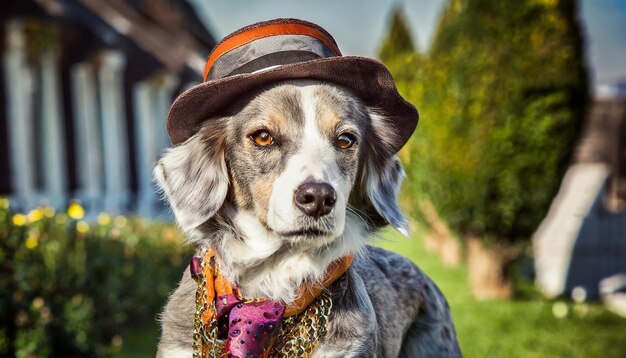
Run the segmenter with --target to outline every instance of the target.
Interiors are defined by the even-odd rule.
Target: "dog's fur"
[[[207,120],[202,128],[186,142],[167,150],[155,169],[155,175],[170,203],[177,220],[191,243],[199,247],[215,245],[223,275],[239,286],[245,297],[265,297],[287,303],[292,302],[301,283],[320,281],[330,263],[349,253],[357,253],[354,262],[342,278],[329,287],[333,297],[333,309],[327,333],[314,352],[316,357],[461,356],[448,306],[442,294],[429,278],[412,263],[396,254],[368,246],[368,240],[380,225],[387,223],[408,235],[408,224],[397,203],[397,195],[403,175],[402,168],[392,150],[396,134],[384,117],[365,105],[343,88],[313,81],[290,81],[276,84],[240,100],[219,116]],[[196,284],[187,272],[162,313],[162,334],[157,357],[191,356]],[[302,183],[329,183],[336,192],[336,201],[330,214],[316,218],[306,215],[294,205],[294,193]],[[272,134],[275,143],[266,147],[255,146],[251,135],[263,129]],[[356,139],[355,144],[345,150],[336,146],[336,137],[347,132]]]

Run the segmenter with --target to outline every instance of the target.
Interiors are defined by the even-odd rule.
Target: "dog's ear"
[[[200,131],[183,143],[167,150],[157,164],[154,172],[156,180],[169,201],[177,221],[182,229],[189,233],[208,220],[222,207],[228,192],[229,183],[227,167],[224,158],[225,132],[219,120],[211,120]]]
[[[394,153],[396,135],[390,130],[385,118],[374,113],[370,113],[371,125],[366,137],[359,177],[360,181],[357,185],[356,192],[351,199],[351,203],[357,210],[366,215],[375,226],[382,226],[389,224],[406,236],[409,237],[409,227],[408,222],[401,210],[398,201],[398,196],[404,175],[404,171],[398,158]]]

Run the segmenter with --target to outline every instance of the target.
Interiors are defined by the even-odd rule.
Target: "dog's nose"
[[[294,198],[295,204],[299,209],[307,215],[317,218],[329,214],[332,210],[336,201],[336,193],[332,186],[326,183],[304,183],[297,188]]]

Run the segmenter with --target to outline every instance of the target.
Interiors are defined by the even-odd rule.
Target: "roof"
[[[102,36],[104,42],[110,42],[112,35],[128,38],[140,48],[154,58],[165,67],[173,71],[178,72],[188,69],[198,74],[202,74],[206,57],[216,41],[197,16],[189,3],[185,0],[34,0],[47,15],[53,18],[75,18]]]

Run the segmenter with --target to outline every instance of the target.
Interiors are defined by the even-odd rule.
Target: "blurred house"
[[[14,209],[25,210],[40,204],[63,208],[70,199],[79,199],[90,213],[135,211],[148,216],[158,215],[163,210],[152,183],[152,168],[163,149],[170,143],[165,130],[165,119],[172,99],[184,89],[200,81],[206,57],[216,41],[195,14],[193,7],[185,0],[20,0],[16,1],[0,1],[0,47],[2,51],[0,77],[0,195],[9,197]]]
[[[598,284],[602,279],[620,273],[626,273],[626,85],[600,87],[592,106],[574,160],[563,181],[560,190],[544,220],[533,238],[537,283],[547,295],[573,294],[579,298],[597,298],[599,293]]]

